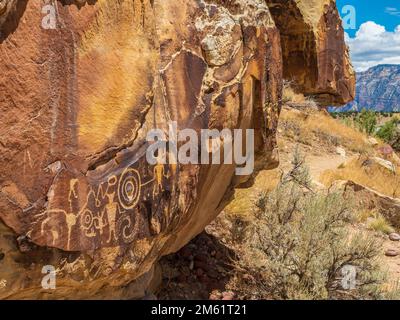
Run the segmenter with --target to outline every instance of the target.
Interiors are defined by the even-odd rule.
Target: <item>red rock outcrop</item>
[[[344,33],[341,20],[334,0],[266,0],[281,35],[283,59],[284,63],[284,79],[292,82],[292,86],[298,91],[314,98],[319,104],[327,106],[332,105],[343,105],[355,98],[355,73],[350,61],[348,49],[344,39]]]
[[[179,249],[200,232],[222,209],[236,186],[246,180],[235,175],[235,165],[149,165],[144,154],[148,146],[146,135],[150,129],[158,128],[167,133],[169,121],[176,121],[179,129],[255,129],[256,170],[278,165],[275,133],[279,116],[282,85],[282,56],[279,32],[264,0],[125,0],[55,1],[49,6],[41,0],[0,0],[7,8],[0,10],[0,108],[2,112],[0,146],[0,298],[138,298],[153,287],[158,274],[155,264],[161,256]],[[55,266],[58,287],[54,290],[41,287],[42,269],[46,265]],[[302,66],[318,73],[324,59],[319,64]],[[347,100],[345,91],[336,91],[336,96],[343,95]]]

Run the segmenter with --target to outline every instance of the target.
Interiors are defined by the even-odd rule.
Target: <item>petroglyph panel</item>
[[[69,251],[75,251],[92,250],[105,247],[126,246],[135,241],[161,233],[169,223],[171,218],[168,205],[165,200],[171,197],[171,182],[174,177],[172,169],[170,165],[157,164],[153,166],[148,165],[143,159],[129,166],[116,168],[111,172],[105,172],[102,179],[91,183],[89,178],[68,178],[61,173],[59,177],[61,183],[50,194],[48,209],[36,215],[33,224],[33,228],[27,233],[34,241],[43,243]],[[67,187],[62,181],[70,181]],[[160,215],[160,204],[162,211]],[[56,193],[57,197],[52,198]]]

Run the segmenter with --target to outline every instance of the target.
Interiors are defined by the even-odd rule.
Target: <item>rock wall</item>
[[[0,121],[0,298],[139,298],[154,288],[159,272],[155,264],[161,256],[178,250],[201,231],[222,209],[232,194],[233,188],[249,179],[235,176],[235,165],[150,165],[146,160],[146,133],[155,127],[168,133],[168,123],[176,121],[179,129],[255,129],[256,170],[276,167],[278,163],[275,134],[280,110],[283,66],[280,33],[264,0],[127,0],[51,1],[31,0],[0,0],[0,107],[2,114]],[[57,277],[57,290],[45,289],[41,285],[43,266],[54,266]],[[322,62],[313,66],[303,65],[303,69],[318,73]],[[335,94],[347,99],[345,91],[339,91]]]
[[[280,31],[284,66],[284,79],[291,82],[293,87],[298,91],[312,97],[320,104],[325,106],[336,105],[343,105],[355,98],[355,73],[351,64],[347,46],[344,41],[344,33],[341,20],[334,0],[267,0],[272,15]]]

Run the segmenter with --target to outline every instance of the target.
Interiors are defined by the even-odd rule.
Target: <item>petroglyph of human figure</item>
[[[52,237],[52,244],[54,247],[59,237],[59,235],[57,231],[51,228],[50,233]],[[51,217],[49,216],[41,222],[41,233],[43,236],[44,232],[44,229],[47,224],[51,219]]]
[[[153,198],[158,194],[164,190],[163,187],[163,179],[164,177],[169,178],[169,176],[165,174],[165,166],[164,166],[166,153],[160,150],[160,152],[157,158],[157,162],[155,166],[154,165],[153,173],[155,181],[153,189]]]
[[[165,172],[164,164],[157,163],[154,168],[153,171],[154,176],[156,181],[155,182],[153,189],[153,198],[159,193],[162,191],[163,191],[163,184],[162,186],[163,177],[165,176],[164,172]]]
[[[106,213],[109,227],[109,237],[107,241],[109,244],[111,241],[113,235],[116,242],[118,239],[116,233],[116,219],[118,208],[118,204],[115,200],[115,191],[114,193],[108,194],[106,195],[108,199],[108,202],[105,208]]]
[[[116,220],[118,209],[118,204],[115,200],[115,196],[116,192],[110,192],[109,188],[114,186],[117,182],[117,177],[113,176],[108,179],[108,184],[107,189],[105,195],[108,201],[100,218],[99,219],[99,227],[101,227],[100,231],[102,234],[102,227],[106,225],[102,223],[104,212],[107,218],[109,229],[109,237],[107,242],[110,243],[113,236],[116,241],[118,240],[116,232],[116,226],[117,218]]]
[[[67,249],[71,248],[70,247],[70,243],[72,230],[72,227],[76,225],[77,221],[77,217],[76,216],[72,211],[73,211],[72,204],[73,198],[76,199],[78,198],[77,193],[75,189],[78,183],[78,179],[71,179],[70,181],[70,185],[69,198],[68,196],[70,207],[70,212],[68,213],[64,211],[65,215],[66,222],[68,230],[68,236]]]
[[[71,235],[72,231],[72,227],[76,225],[77,221],[77,218],[75,214],[71,212],[70,213],[64,212],[65,214],[66,222],[68,230],[68,237],[67,248],[69,251],[70,247]]]

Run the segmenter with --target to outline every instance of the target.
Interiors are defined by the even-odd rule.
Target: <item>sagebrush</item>
[[[336,193],[324,194],[314,193],[310,188],[310,181],[307,169],[304,164],[297,151],[293,161],[293,169],[282,177],[278,187],[272,192],[260,195],[256,204],[253,221],[246,224],[237,220],[235,232],[240,260],[237,263],[237,272],[231,286],[246,299],[330,299],[344,296],[348,298],[373,298],[384,297],[380,287],[384,279],[377,260],[381,244],[374,238],[349,228],[353,213],[351,201],[345,201],[341,195]],[[342,271],[347,265],[356,269],[356,288],[347,291],[342,288]]]

